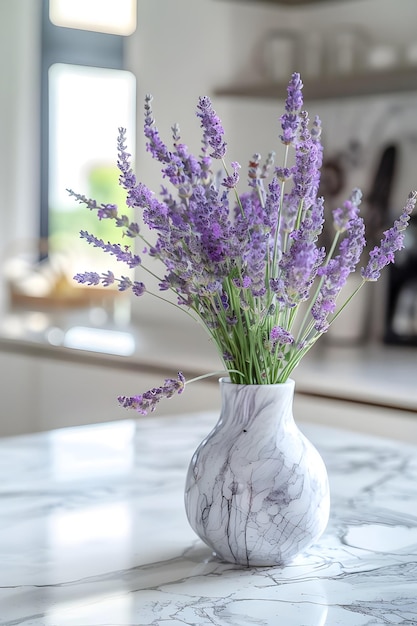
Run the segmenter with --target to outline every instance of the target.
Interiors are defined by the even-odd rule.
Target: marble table
[[[0,625],[51,626],[179,626],[190,625],[273,626],[363,626],[394,624],[403,626],[417,624],[417,448],[405,444],[315,425],[299,425],[321,452],[329,470],[333,508],[328,529],[317,544],[287,567],[245,569],[219,562],[189,528],[183,508],[183,490],[186,468],[194,449],[218,417],[211,412],[177,417],[149,417],[100,425],[86,426],[0,440]]]

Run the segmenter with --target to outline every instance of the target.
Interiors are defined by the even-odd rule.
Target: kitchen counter
[[[311,424],[300,427],[321,452],[329,472],[332,503],[329,526],[320,540],[289,566],[246,569],[219,562],[188,526],[183,505],[183,488],[187,465],[196,446],[212,427],[217,417],[211,412],[167,417],[150,417],[99,425],[78,427],[0,440],[0,625],[60,626],[169,625],[294,626],[366,626],[372,624],[417,624],[416,568],[417,564],[417,447],[388,440]]]

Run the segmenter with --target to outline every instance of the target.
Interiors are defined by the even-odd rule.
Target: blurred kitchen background
[[[117,395],[139,393],[181,370],[191,377],[219,368],[216,353],[203,331],[171,306],[151,297],[135,298],[109,290],[81,288],[71,280],[75,271],[109,269],[109,256],[94,253],[78,236],[79,229],[89,229],[105,239],[114,237],[107,223],[96,224],[94,216],[67,195],[68,188],[105,202],[123,203],[123,195],[117,185],[116,142],[119,125],[127,128],[127,140],[139,179],[155,190],[161,185],[159,170],[145,150],[142,132],[144,95],[149,92],[154,96],[154,111],[161,134],[169,141],[172,123],[179,122],[183,141],[198,152],[201,133],[194,113],[198,95],[209,94],[226,130],[229,159],[245,165],[253,153],[275,150],[280,158],[279,122],[290,74],[299,70],[304,81],[305,109],[322,118],[325,155],[322,183],[328,212],[348,196],[353,185],[361,187],[370,245],[376,243],[403,206],[410,190],[417,188],[417,1],[407,0],[49,0],[0,0],[0,217],[1,282],[0,287],[0,436],[133,416],[117,407]],[[384,434],[383,420],[395,416],[404,436],[417,435],[417,217],[413,218],[399,261],[378,284],[370,284],[295,375],[298,390],[322,421],[328,420]],[[184,395],[161,406],[161,413],[216,409],[219,404],[216,377],[189,387]],[[366,421],[356,411],[368,407]]]

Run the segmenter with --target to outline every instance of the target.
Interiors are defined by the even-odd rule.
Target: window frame
[[[42,0],[41,55],[40,149],[40,208],[39,231],[40,241],[44,243],[41,247],[41,258],[47,256],[49,236],[49,95],[48,72],[52,64],[59,63],[91,67],[125,70],[125,36],[64,27],[55,25],[49,20],[49,0]]]

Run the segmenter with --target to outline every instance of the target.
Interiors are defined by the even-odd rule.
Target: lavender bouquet
[[[417,198],[417,192],[411,193],[401,215],[385,233],[380,244],[371,251],[367,263],[360,270],[362,281],[348,299],[338,304],[337,298],[348,277],[358,266],[366,243],[364,219],[359,215],[361,192],[356,188],[341,207],[333,211],[334,239],[327,251],[319,242],[324,223],[324,201],[319,195],[320,169],[322,163],[321,126],[318,117],[311,123],[304,109],[300,74],[294,73],[290,81],[279,137],[285,147],[284,164],[279,167],[274,166],[274,152],[262,163],[258,153],[249,162],[246,191],[238,192],[240,165],[236,162],[226,163],[226,144],[222,125],[208,97],[200,97],[196,111],[202,130],[201,155],[195,157],[181,141],[179,127],[173,125],[173,147],[169,148],[161,139],[151,111],[151,96],[146,96],[144,129],[148,151],[162,165],[162,175],[171,185],[162,187],[159,197],[135,178],[125,143],[125,129],[118,129],[118,166],[120,170],[120,184],[127,192],[126,205],[142,211],[144,225],[156,233],[156,243],[150,243],[138,224],[119,212],[116,205],[100,204],[70,190],[71,195],[97,213],[99,219],[113,219],[128,240],[140,239],[144,254],[163,263],[163,275],[157,276],[131,247],[108,243],[83,230],[81,235],[88,243],[103,250],[131,268],[138,268],[138,276],[149,274],[158,278],[160,292],[174,292],[179,307],[205,328],[218,350],[220,359],[232,382],[244,384],[284,383],[300,361],[366,282],[377,280],[383,267],[394,261],[394,253],[404,246],[404,233]],[[167,379],[162,386],[132,397],[119,397],[121,405],[144,414],[154,410],[160,399],[183,391],[187,382],[179,372],[177,379]],[[101,274],[89,271],[74,276],[79,283],[108,286],[116,284],[121,292],[130,289],[135,296],[164,297],[147,290],[145,283],[122,275],[119,279],[111,271]]]

